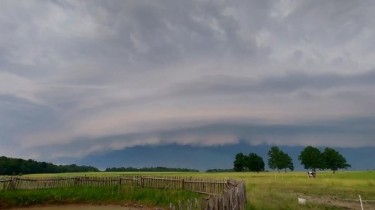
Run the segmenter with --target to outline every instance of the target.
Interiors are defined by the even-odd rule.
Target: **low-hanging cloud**
[[[81,156],[141,145],[161,145],[172,144],[202,146],[214,146],[246,142],[250,144],[305,145],[354,147],[375,146],[373,139],[374,134],[375,70],[373,43],[374,15],[370,9],[374,3],[370,1],[243,1],[237,2],[215,1],[173,1],[167,0],[159,2],[143,1],[66,1],[2,1],[0,9],[0,85],[0,153],[6,155],[48,159]]]

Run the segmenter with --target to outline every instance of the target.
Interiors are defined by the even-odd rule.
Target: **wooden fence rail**
[[[209,194],[209,196],[201,200],[200,204],[197,200],[188,200],[183,202],[179,201],[177,205],[170,204],[169,210],[196,210],[200,209],[205,210],[245,210],[247,201],[246,194],[246,184],[242,181],[228,180],[227,182],[226,189],[220,194]]]
[[[138,176],[101,177],[72,177],[50,178],[26,178],[17,176],[17,177],[0,178],[0,190],[36,189],[49,188],[82,187],[99,187],[110,186],[122,188],[128,186],[132,186],[150,188],[175,189],[183,189],[208,195],[208,197],[198,202],[197,200],[191,201],[179,202],[177,206],[170,204],[170,210],[191,210],[199,208],[206,210],[244,210],[246,203],[246,192],[245,183],[232,180],[214,180],[185,177],[160,177]]]
[[[202,179],[187,177],[160,177],[138,176],[121,176],[119,177],[74,177],[52,178],[35,178],[13,177],[5,179],[0,179],[0,190],[32,189],[51,188],[71,187],[78,186],[121,186],[129,185],[143,187],[154,188],[177,189],[184,189],[197,192],[219,194],[226,188],[227,182],[223,180],[222,181],[214,180]]]

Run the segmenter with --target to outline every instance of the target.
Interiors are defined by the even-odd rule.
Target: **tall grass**
[[[80,173],[58,174],[32,175],[32,177],[71,176],[108,176],[131,175],[170,176],[195,177],[215,179],[230,179],[245,180],[247,189],[248,209],[341,209],[333,204],[320,204],[316,202],[308,200],[307,205],[303,206],[299,206],[297,202],[297,197],[308,197],[338,200],[353,200],[354,203],[360,194],[363,200],[375,200],[375,172],[365,171],[360,172],[350,171],[333,173],[329,172],[318,172],[316,179],[309,179],[305,172],[280,173],[274,172],[252,173],[248,172],[238,173],[234,172],[216,173],[156,173],[130,173],[112,172],[110,173],[104,172],[84,174]],[[174,195],[164,194],[157,189],[150,194],[144,193],[137,194],[137,189],[132,189],[127,193],[123,193],[120,198],[108,196],[104,202],[122,203],[122,199],[129,201],[141,201],[149,204],[153,206],[166,205],[171,201],[176,203],[179,199],[184,200],[182,195]],[[64,199],[68,202],[72,200],[76,201],[80,196],[73,195],[68,199]],[[369,203],[367,209],[375,209],[375,203]],[[115,193],[116,189],[111,189],[110,193]],[[79,200],[85,202],[84,198]],[[188,192],[178,192],[183,194]],[[2,197],[1,191],[0,198]]]
[[[129,186],[121,188],[113,187],[73,187],[65,188],[45,189],[23,190],[0,191],[0,209],[19,206],[29,206],[39,204],[73,204],[77,203],[82,204],[116,204],[120,205],[134,203],[150,206],[154,206],[165,207],[172,203],[176,204],[180,200],[192,199],[202,197],[199,194],[187,191],[179,190],[142,188],[138,187]]]

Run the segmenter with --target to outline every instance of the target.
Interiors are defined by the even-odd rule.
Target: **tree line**
[[[216,168],[212,169],[208,169],[205,171],[211,173],[226,172],[234,172],[234,169],[219,169]]]
[[[39,162],[31,159],[27,160],[16,158],[9,158],[1,155],[0,160],[0,175],[15,175],[26,174],[49,173],[55,173],[78,172],[95,172],[100,170],[96,168],[91,166],[79,166],[75,164],[67,165],[55,165],[51,163],[43,162]]]
[[[317,148],[312,146],[306,146],[301,152],[298,158],[301,164],[306,169],[310,170],[314,172],[318,169],[322,170],[329,169],[333,171],[334,174],[337,170],[346,168],[351,167],[347,162],[343,155],[342,155],[337,151],[329,147],[325,148],[322,152]],[[248,171],[259,172],[265,170],[265,164],[262,157],[253,152],[248,155],[244,155],[243,153],[237,153],[234,160],[233,165],[233,171]],[[294,168],[292,159],[287,153],[283,152],[280,148],[276,146],[272,146],[267,154],[268,157],[267,162],[270,169],[279,171],[284,169],[285,173],[288,169],[293,172]]]
[[[114,167],[110,168],[106,168],[105,172],[199,172],[199,171],[195,169],[181,168],[177,168],[159,167],[145,167],[141,168],[127,167]]]

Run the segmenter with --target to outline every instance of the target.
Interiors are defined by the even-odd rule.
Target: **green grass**
[[[352,208],[360,208],[359,202],[355,201],[360,194],[364,200],[375,200],[375,172],[363,171],[364,172],[350,171],[345,171],[334,174],[330,172],[318,172],[316,179],[309,179],[305,172],[279,173],[275,172],[253,173],[248,172],[238,173],[233,172],[229,173],[155,173],[132,173],[110,172],[86,173],[53,174],[31,175],[31,177],[72,176],[108,176],[131,175],[168,176],[197,177],[215,179],[226,179],[230,178],[240,180],[244,180],[247,184],[247,192],[248,204],[247,209],[343,209],[327,202],[323,202],[308,201],[306,206],[299,206],[297,202],[297,197],[306,197],[327,200],[331,199],[337,201],[353,200],[356,206]],[[117,198],[115,195],[114,198],[108,197],[106,202],[113,202],[115,203],[122,202],[122,199],[126,200],[144,202],[153,205],[158,205],[162,203],[169,204],[163,200],[165,196],[172,200],[179,196],[171,197],[165,194],[161,194],[160,197],[154,196],[154,192],[149,194],[145,193],[138,194],[133,192],[128,193],[129,198],[123,197]],[[375,209],[375,203],[369,203],[365,209]],[[81,198],[74,194],[71,199],[76,198]],[[78,201],[86,202],[88,200],[80,199]]]
[[[40,204],[101,204],[115,204],[122,205],[134,203],[150,206],[166,207],[171,203],[176,204],[180,200],[192,199],[202,197],[199,194],[187,191],[179,190],[155,189],[127,186],[120,189],[117,187],[71,187],[67,188],[45,189],[23,190],[0,191],[0,209],[19,206],[28,206]]]
[[[375,185],[375,172],[337,172],[335,175],[330,172],[318,172],[316,179],[308,179],[306,173],[300,172],[286,173],[241,173],[211,174],[218,177],[225,176],[246,180],[247,186],[247,195],[251,209],[297,209],[301,208],[297,203],[297,197],[309,197],[325,199],[348,200],[357,200],[360,194],[364,200],[375,200],[375,188],[371,186]],[[316,202],[312,203],[304,207],[306,209],[334,209],[334,206],[327,204],[323,205]]]

